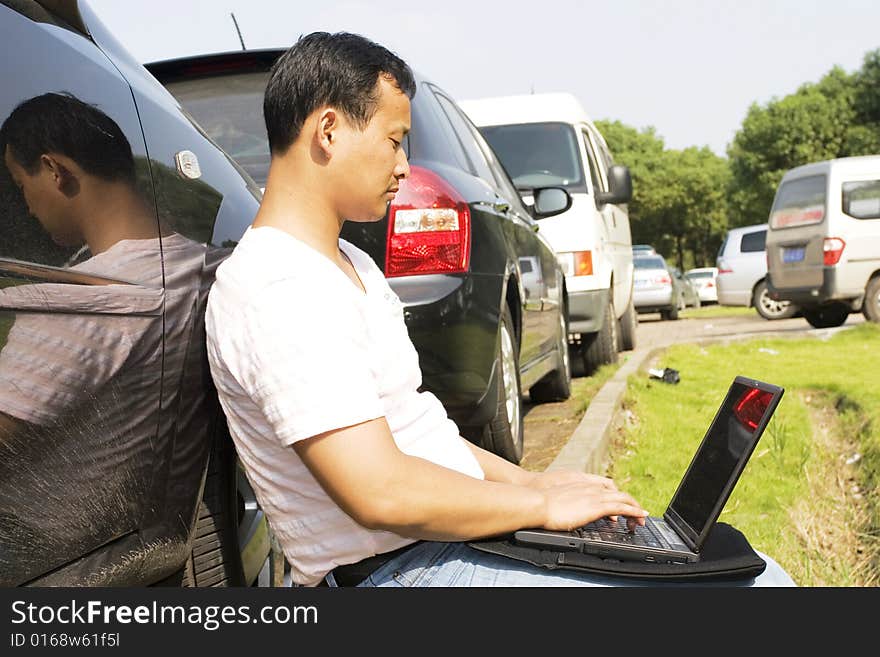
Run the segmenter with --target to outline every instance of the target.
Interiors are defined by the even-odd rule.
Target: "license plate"
[[[648,280],[641,280],[638,279],[634,280],[634,287],[646,287],[650,285],[650,281]]]
[[[782,261],[785,263],[789,263],[800,262],[804,260],[805,252],[805,247],[791,247],[789,248],[783,248],[782,255]]]

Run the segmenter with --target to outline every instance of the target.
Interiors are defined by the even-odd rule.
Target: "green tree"
[[[726,229],[726,189],[729,175],[726,160],[717,156],[707,148],[688,148],[683,151],[667,150],[661,137],[650,127],[639,130],[618,121],[597,121],[597,126],[605,137],[617,162],[629,166],[632,175],[634,195],[629,210],[633,243],[650,243],[681,269],[710,264]]]
[[[807,163],[837,157],[845,153],[850,142],[850,127],[855,117],[854,103],[855,89],[854,78],[836,67],[819,84],[805,84],[796,92],[781,99],[774,99],[764,106],[753,104],[728,150],[731,173],[730,201],[732,227],[766,222],[778,182],[787,169]]]
[[[766,221],[778,183],[786,170],[806,163],[841,157],[880,153],[880,49],[866,53],[861,70],[850,75],[838,67],[833,68],[817,83],[805,83],[795,92],[780,99],[775,98],[763,106],[753,104],[728,150],[731,173],[729,196],[731,226],[740,226]]]

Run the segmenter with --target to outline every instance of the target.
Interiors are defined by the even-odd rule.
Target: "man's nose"
[[[410,168],[405,151],[402,148],[398,150],[398,155],[396,165],[394,171],[394,175],[397,180],[400,180],[409,177],[410,173]]]

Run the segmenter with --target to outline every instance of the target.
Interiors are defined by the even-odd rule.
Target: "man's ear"
[[[341,116],[338,111],[331,107],[326,107],[319,111],[315,133],[316,143],[318,147],[324,154],[329,160],[338,140]]]
[[[77,177],[73,172],[75,165],[69,158],[50,153],[41,155],[41,164],[49,173],[53,177],[53,181],[57,189],[66,196],[71,197],[77,194],[79,190],[79,181]]]

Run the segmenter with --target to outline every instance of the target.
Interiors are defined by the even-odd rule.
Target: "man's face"
[[[335,181],[338,186],[337,205],[345,219],[355,221],[376,221],[385,216],[388,204],[392,200],[401,180],[410,174],[406,155],[401,144],[410,127],[410,102],[408,97],[384,77],[380,77],[378,84],[379,98],[375,113],[363,131],[345,118],[339,132],[340,143],[334,157]]]
[[[14,182],[21,191],[30,214],[35,217],[56,243],[62,246],[77,246],[82,243],[82,239],[64,215],[65,198],[59,187],[57,179],[58,172],[44,162],[42,158],[36,173],[30,174],[18,163],[7,146],[4,155],[4,162]]]

